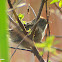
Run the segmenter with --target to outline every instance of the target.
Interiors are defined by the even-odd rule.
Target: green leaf
[[[62,0],[54,0],[49,4],[52,4],[58,2],[59,2],[59,7],[62,7]]]
[[[45,42],[41,43],[35,43],[35,46],[39,48],[44,48],[44,51],[47,52],[48,51],[54,54],[56,54],[56,49],[50,47],[54,46],[53,45],[53,42],[55,37],[54,36],[51,36],[47,37]],[[39,53],[42,54],[42,52]]]
[[[49,4],[52,4],[60,1],[61,0],[54,0]]]
[[[51,43],[54,39],[56,37],[52,36],[50,36],[46,38],[46,42],[49,43]]]
[[[21,20],[25,17],[24,16],[23,14],[19,14],[18,16],[20,21],[23,23],[21,24],[26,24],[26,21]],[[17,21],[16,23],[18,23]]]
[[[47,62],[52,62],[50,60]]]
[[[44,55],[43,54],[42,50],[41,52],[39,52],[40,55]]]
[[[19,14],[18,16],[21,21],[24,17],[24,15],[23,14]]]
[[[54,37],[55,36],[50,36],[46,38],[46,43],[47,47],[51,47],[53,43]]]
[[[40,47],[38,48],[42,48],[46,47],[51,48],[52,44],[53,44],[54,36],[51,36],[46,38],[46,42],[40,43],[35,43],[35,46]]]
[[[21,20],[22,24],[26,24],[26,21]]]
[[[59,7],[62,7],[62,1],[59,2]]]
[[[35,46],[39,48],[44,48],[46,46],[45,43],[35,43]]]
[[[22,25],[23,24],[26,24],[26,21],[21,20]],[[18,21],[15,22],[18,23]]]

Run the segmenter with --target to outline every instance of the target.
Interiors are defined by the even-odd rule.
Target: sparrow
[[[32,38],[30,33],[28,37],[29,38],[36,43],[40,43],[42,39],[43,39],[45,35],[45,31],[47,27],[47,20],[42,18],[40,18],[38,23],[37,24],[36,28],[33,34],[33,36]],[[23,39],[18,33],[17,31],[16,33],[14,29],[18,30],[17,29],[16,27],[14,28],[10,30],[9,30],[11,41],[17,43],[18,45],[21,41],[21,44],[19,44],[26,48],[31,49],[31,48],[28,42],[25,42],[25,39],[22,43],[21,40]],[[36,22],[35,18],[34,20],[25,24],[24,25],[27,32],[29,31],[29,28],[30,30],[33,26],[33,24],[34,26]],[[23,34],[23,31],[20,27],[18,28],[19,32],[22,32]]]

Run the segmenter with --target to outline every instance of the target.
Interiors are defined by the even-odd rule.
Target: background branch
[[[47,0],[46,1],[46,12],[47,24],[49,21],[49,17],[47,11]],[[48,23],[46,32],[46,36],[47,38],[47,30],[48,32],[48,36],[50,36],[50,28]],[[48,50],[47,58],[47,62],[49,61],[49,52]],[[46,38],[44,39],[46,40]]]
[[[41,3],[38,13],[36,20],[37,21],[40,17],[42,11],[45,1],[46,0],[41,0]]]
[[[27,51],[31,51],[30,52],[33,50],[27,49],[23,49],[14,47],[10,47],[10,48],[15,49]]]

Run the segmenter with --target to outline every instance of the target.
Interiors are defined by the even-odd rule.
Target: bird
[[[28,36],[30,39],[36,43],[41,43],[41,41],[43,38],[45,34],[45,31],[47,27],[47,20],[43,18],[40,18],[38,23],[37,24],[36,28],[33,35],[35,36],[33,37],[31,37],[31,34]],[[16,32],[15,31],[14,29],[16,29],[17,30],[16,26],[15,28],[11,30],[9,30],[11,41],[16,43],[19,44],[23,38]],[[27,31],[33,27],[35,25],[36,21],[35,18],[33,21],[29,22],[28,22],[25,24],[24,24],[26,31]],[[31,48],[28,42],[23,41],[20,45],[21,45],[25,48],[31,49]],[[22,28],[21,30],[20,28],[21,27],[18,28],[20,32],[23,32]]]

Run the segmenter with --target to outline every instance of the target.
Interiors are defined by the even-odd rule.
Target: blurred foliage
[[[45,42],[41,43],[35,43],[35,46],[39,48],[44,48],[44,52],[48,51],[54,54],[56,54],[56,49],[55,49],[51,47],[55,44],[53,43],[57,44],[58,40],[57,42],[53,42],[55,38],[54,36],[50,36],[48,37],[47,37]],[[41,55],[43,52],[40,52]]]
[[[62,53],[60,53],[56,55],[51,57],[53,61],[54,59],[55,61],[56,62],[62,62]]]
[[[24,18],[24,15],[20,13],[18,16],[20,21],[21,21],[23,25],[26,24],[26,21],[21,20]]]
[[[52,62],[50,60],[47,62]]]
[[[49,4],[52,4],[58,2],[59,2],[59,7],[62,7],[62,0],[54,0]]]
[[[6,4],[6,0],[2,0],[4,1],[0,0],[0,62],[9,62],[9,54],[8,47],[9,49],[8,42],[8,35],[7,37],[8,33],[8,23],[7,19],[6,6],[7,8]]]

